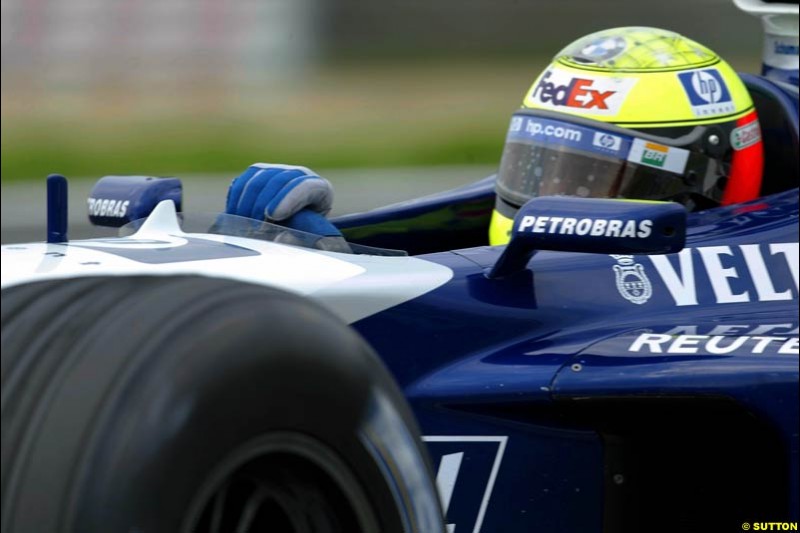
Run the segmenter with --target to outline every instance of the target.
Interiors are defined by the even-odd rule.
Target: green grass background
[[[2,94],[2,181],[9,182],[39,178],[54,172],[87,177],[115,174],[175,175],[237,171],[256,161],[291,163],[323,168],[408,166],[412,165],[490,164],[498,161],[508,120],[544,62],[518,64],[459,64],[371,66],[346,66],[315,71],[288,83],[242,92],[206,84],[188,92],[174,89],[155,91],[153,96],[111,87],[90,91],[46,91],[35,88]]]
[[[542,58],[457,63],[452,61],[363,64],[331,66],[267,86],[236,90],[204,80],[191,87],[140,87],[136,90],[107,84],[87,90],[49,90],[29,83],[5,84],[2,96],[2,183],[36,179],[57,171],[71,177],[96,177],[111,174],[178,175],[237,172],[256,161],[297,164],[320,168],[338,168],[494,164],[499,160],[510,114],[520,105],[524,93],[547,62]],[[742,61],[731,61],[735,68],[753,71],[758,61],[750,55]]]

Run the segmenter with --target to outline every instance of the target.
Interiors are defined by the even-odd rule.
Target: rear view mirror
[[[528,262],[536,250],[542,250],[627,255],[676,253],[684,247],[685,241],[687,212],[683,206],[670,202],[662,202],[553,196],[535,198],[526,203],[515,216],[509,244],[490,272],[489,278],[506,277],[526,268]]]
[[[180,180],[176,178],[163,178],[144,176],[107,176],[98,180],[91,192],[88,201],[88,213],[90,222],[97,226],[120,227],[132,221],[145,218],[149,215],[159,202],[166,200],[172,200],[175,204],[177,211],[181,211],[182,195],[182,185]]]

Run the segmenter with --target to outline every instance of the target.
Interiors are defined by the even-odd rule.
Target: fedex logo
[[[546,71],[538,81],[530,95],[530,99],[542,106],[553,109],[562,110],[567,109],[574,112],[590,114],[611,115],[616,115],[625,99],[627,93],[636,81],[635,79],[613,79],[582,74],[576,76],[569,72],[553,68]]]
[[[617,91],[602,91],[593,88],[593,80],[582,78],[572,78],[568,85],[558,85],[549,81],[553,71],[547,71],[534,89],[533,96],[544,103],[551,102],[557,105],[588,109],[595,108],[604,110],[608,108],[607,99]]]

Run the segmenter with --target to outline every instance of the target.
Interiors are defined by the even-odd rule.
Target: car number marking
[[[436,443],[445,445],[464,444],[463,451],[443,454],[440,459],[436,478],[442,504],[446,517],[452,508],[453,496],[457,493],[456,486],[459,477],[463,480],[468,473],[468,469],[462,469],[464,455],[469,453],[468,445],[473,444],[483,444],[495,447],[491,465],[485,481],[485,487],[481,496],[477,514],[474,519],[474,525],[470,531],[468,524],[463,524],[459,531],[469,531],[476,533],[480,531],[503,457],[508,439],[508,436],[423,436],[423,440],[432,448],[431,444]],[[456,523],[447,523],[447,533],[456,533]],[[458,505],[457,497],[454,505]],[[437,455],[432,450],[432,455]],[[469,466],[474,467],[474,463]]]

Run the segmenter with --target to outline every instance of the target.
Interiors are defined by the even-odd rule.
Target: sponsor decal
[[[714,68],[682,72],[677,74],[687,96],[689,100],[691,109],[694,115],[698,117],[704,117],[732,113],[736,110],[729,90],[726,85],[720,72]]]
[[[631,145],[631,137],[611,134],[587,127],[580,126],[573,123],[530,116],[514,116],[511,121],[506,139],[509,142],[534,143],[538,145],[551,145],[568,146],[574,149],[606,155],[615,155],[621,159],[627,154]]]
[[[756,143],[761,140],[761,136],[759,124],[758,120],[755,120],[747,124],[736,128],[730,133],[730,140],[732,147],[736,150],[741,150]]]
[[[798,337],[754,335],[741,335],[735,336],[727,335],[671,334],[643,333],[634,339],[627,351],[637,353],[658,354],[693,355],[701,354],[718,355],[748,354],[757,355],[798,355]]]
[[[564,217],[552,216],[541,216],[525,215],[520,221],[517,231],[542,234],[575,235],[586,235],[600,237],[645,238],[651,235],[653,221],[648,219],[632,220]]]
[[[653,167],[664,168],[664,164],[667,160],[667,154],[669,154],[669,148],[662,144],[650,143],[645,143],[640,162]]]
[[[800,48],[797,43],[792,43],[779,41],[775,40],[773,44],[773,50],[775,54],[784,55],[792,55],[796,56],[800,53]]]
[[[623,139],[618,136],[603,132],[595,132],[593,138],[592,144],[597,147],[611,151],[618,152],[621,148]]]
[[[437,471],[436,480],[447,524],[447,533],[479,533],[483,522],[502,461],[508,438],[507,436],[423,436]]]
[[[121,218],[125,217],[130,202],[127,200],[121,200],[94,198],[89,197],[88,200],[88,210],[89,216],[95,216]]]
[[[663,169],[678,174],[683,174],[688,160],[689,152],[683,149],[671,147],[640,139],[634,139],[628,157],[628,161],[656,168]]]
[[[798,336],[800,330],[797,323],[781,323],[779,324],[720,324],[712,326],[688,325],[683,325],[675,326],[663,332],[672,335],[706,335],[713,336],[717,335],[734,336],[740,335],[757,336],[763,335],[792,336]],[[649,334],[653,331],[647,331]]]
[[[669,147],[654,143],[646,142],[644,148],[640,162],[654,167],[663,168],[669,151]]]
[[[639,305],[646,303],[652,295],[652,285],[645,273],[644,266],[639,263],[635,263],[634,256],[630,255],[612,255],[610,256],[618,262],[613,267],[617,289],[621,296],[632,303]]]
[[[800,39],[796,36],[785,36],[765,35],[764,62],[765,66],[771,67],[784,70],[794,70],[794,79],[797,79],[797,71],[800,60],[798,54],[800,47]]]
[[[609,78],[589,75],[585,73],[575,74],[561,69],[551,68],[546,71],[535,86],[531,94],[531,98],[544,107],[583,114],[617,115],[628,93],[637,80],[633,78]]]
[[[798,355],[798,326],[796,322],[774,324],[722,324],[682,325],[632,331],[603,341],[595,345],[594,354],[610,357],[637,357],[653,355],[738,357],[739,356],[777,356]]]
[[[545,123],[531,119],[526,122],[525,131],[532,137],[543,136],[558,139],[564,139],[568,141],[572,141],[579,144],[582,139],[582,133],[580,130],[557,124]]]
[[[746,244],[735,246],[715,246],[686,248],[677,254],[648,256],[676,306],[694,306],[702,304],[723,304],[784,301],[796,300],[800,289],[800,273],[797,242]]]

